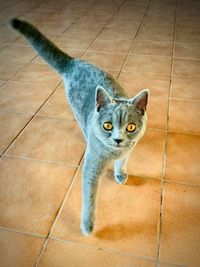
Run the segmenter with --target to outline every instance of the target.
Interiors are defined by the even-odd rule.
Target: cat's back
[[[94,99],[95,94],[97,86],[101,86],[105,88],[111,96],[115,97],[120,96],[125,96],[125,94],[122,88],[121,87],[110,74],[103,70],[97,67],[96,65],[92,64],[80,59],[72,59],[70,64],[68,64],[68,67],[64,76],[64,80],[67,86],[67,90],[73,90],[74,93],[79,94],[85,95],[87,97],[89,96]]]

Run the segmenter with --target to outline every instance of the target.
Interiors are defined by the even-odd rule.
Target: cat
[[[147,123],[146,109],[148,101],[149,92],[148,88],[143,90],[133,98],[128,98],[125,92],[115,79],[108,73],[94,65],[80,59],[73,58],[62,51],[43,35],[39,30],[29,23],[15,18],[9,21],[10,26],[24,35],[42,58],[62,76],[66,89],[66,95],[77,120],[81,128],[87,144],[83,166],[82,175],[82,203],[81,228],[83,234],[87,236],[93,231],[95,220],[95,211],[98,185],[100,176],[105,168],[111,160],[115,159],[114,168],[114,176],[116,181],[120,184],[125,184],[128,178],[126,170],[126,164],[129,156],[132,150],[144,134]]]

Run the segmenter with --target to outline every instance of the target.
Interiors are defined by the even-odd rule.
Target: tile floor
[[[0,0],[0,185],[0,267],[69,267],[134,267],[200,267],[200,123],[200,2],[196,0],[64,0],[57,1],[46,0]],[[117,185],[113,179],[112,170],[108,169],[102,179],[99,196],[96,230],[89,238],[83,237],[79,229],[81,201],[81,168],[85,145],[81,132],[65,99],[64,88],[60,77],[45,64],[19,34],[7,28],[6,24],[9,18],[15,16],[20,17],[37,25],[45,34],[70,55],[82,58],[98,65],[114,75],[124,87],[131,97],[144,88],[149,88],[151,92],[148,110],[149,122],[147,132],[134,151],[128,164],[129,180],[125,186]]]

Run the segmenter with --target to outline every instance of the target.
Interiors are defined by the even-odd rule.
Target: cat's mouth
[[[130,146],[119,144],[108,144],[109,147],[112,148],[113,148],[118,150],[127,148]]]

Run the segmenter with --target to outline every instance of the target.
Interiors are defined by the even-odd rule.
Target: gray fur
[[[144,90],[132,99],[128,98],[124,91],[111,75],[91,64],[79,59],[74,59],[67,55],[58,48],[29,23],[15,19],[11,20],[10,25],[24,35],[43,58],[62,75],[65,84],[67,97],[85,137],[87,144],[86,152],[83,166],[82,181],[82,208],[81,229],[84,235],[90,234],[94,228],[96,199],[100,175],[111,160],[115,160],[114,176],[117,182],[123,184],[127,181],[126,164],[131,151],[143,135],[146,127],[146,109],[148,97],[148,90]],[[136,126],[136,130],[131,133],[127,131],[127,125],[133,122]],[[103,128],[104,122],[111,122],[113,129],[108,131]]]

